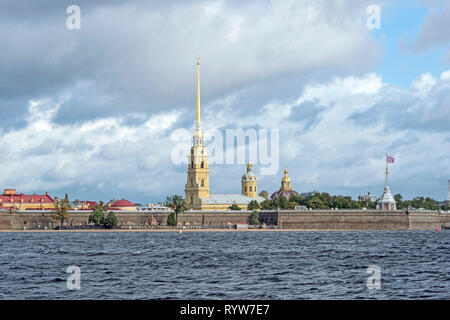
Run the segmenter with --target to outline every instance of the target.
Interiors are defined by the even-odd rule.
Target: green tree
[[[276,208],[274,205],[272,200],[265,200],[260,203],[260,209],[264,210],[268,210]]]
[[[111,228],[117,225],[118,224],[118,220],[114,212],[110,211],[107,216],[103,219],[103,225],[108,228]]]
[[[252,225],[258,225],[260,224],[259,219],[259,214],[257,210],[253,210],[253,211],[250,218],[249,224]]]
[[[55,204],[55,212],[51,215],[52,219],[56,220],[60,220],[61,226],[63,225],[64,221],[69,219],[70,201],[66,198],[64,199],[58,200]]]
[[[269,198],[269,195],[267,191],[264,190],[260,192],[259,195],[261,197],[262,197],[266,200],[270,199]]]
[[[231,210],[239,211],[242,209],[235,203],[234,203],[228,208]]]
[[[106,211],[107,207],[101,200],[100,203],[95,205],[92,213],[89,217],[89,223],[93,223],[97,226],[103,225],[104,219],[104,212]]]
[[[176,216],[178,216],[178,214],[183,212],[187,210],[187,207],[185,201],[181,196],[177,195],[174,195],[166,197],[165,206],[172,208],[175,212]]]
[[[249,202],[248,207],[247,205],[248,210],[252,210],[259,209],[259,205],[258,201],[254,200],[253,200]]]
[[[170,226],[176,226],[177,224],[177,217],[175,212],[171,212],[168,217],[167,220],[167,224]]]

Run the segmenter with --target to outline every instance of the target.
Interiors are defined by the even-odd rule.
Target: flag
[[[394,157],[390,156],[387,156],[386,161],[388,163],[394,163],[394,159],[395,161]]]

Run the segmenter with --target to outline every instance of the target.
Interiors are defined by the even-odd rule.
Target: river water
[[[172,232],[14,232],[0,233],[0,299],[410,299],[450,299],[450,231],[348,232],[308,232],[288,231],[252,232],[240,231],[236,232],[186,232],[179,234]],[[76,275],[67,273],[68,266],[78,266],[80,271],[80,289],[68,290],[67,279]],[[367,268],[374,265],[379,268],[379,289],[368,289],[367,281],[370,276],[377,278],[377,273],[368,273]],[[77,283],[70,278],[69,284]]]

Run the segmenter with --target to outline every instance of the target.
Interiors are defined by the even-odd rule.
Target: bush
[[[103,219],[103,225],[108,228],[111,228],[117,225],[118,224],[118,220],[114,212],[110,211],[106,217],[106,218]]]
[[[249,224],[252,225],[258,225],[260,224],[259,219],[259,214],[257,210],[254,210],[250,218]]]
[[[171,212],[168,217],[167,222],[168,225],[171,226],[176,226],[177,224],[177,219],[176,214],[175,212]]]
[[[238,205],[234,203],[235,204],[233,204],[228,208],[231,210],[240,211],[241,209]]]
[[[248,210],[252,210],[259,209],[259,203],[255,200],[251,200],[253,201],[250,201],[247,207],[248,207]]]

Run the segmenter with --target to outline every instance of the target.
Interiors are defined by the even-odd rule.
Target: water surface
[[[393,299],[450,299],[450,231],[330,232],[275,232],[186,232],[180,235],[174,232],[46,232],[0,233],[0,299]],[[73,265],[81,268],[81,290],[67,290],[67,267]],[[381,290],[369,290],[366,285],[369,275],[366,271],[369,265],[378,265],[381,270]]]

